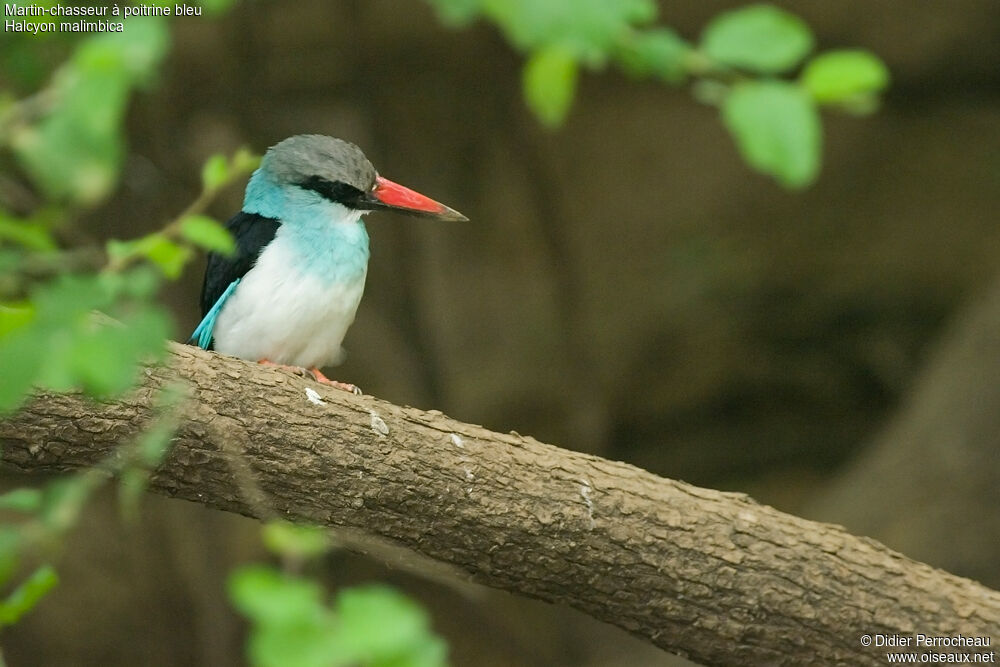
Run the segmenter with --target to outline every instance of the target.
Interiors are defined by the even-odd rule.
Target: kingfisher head
[[[468,220],[461,213],[414,191],[380,176],[360,148],[350,142],[323,135],[295,135],[269,148],[247,187],[244,211],[284,220],[289,212],[287,208],[307,199],[314,200],[318,196],[322,201],[340,205],[352,213],[383,209],[442,220]]]

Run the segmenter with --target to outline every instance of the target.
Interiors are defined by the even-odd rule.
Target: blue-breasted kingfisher
[[[468,220],[461,213],[379,175],[357,145],[324,135],[296,135],[271,146],[247,184],[242,210],[225,225],[236,241],[233,256],[209,253],[201,296],[203,318],[190,339],[200,347],[236,357],[310,373],[316,380],[358,394],[356,385],[330,380],[318,369],[339,363],[343,357],[342,342],[355,317],[364,289],[369,258],[369,239],[361,216],[378,208],[442,220]]]

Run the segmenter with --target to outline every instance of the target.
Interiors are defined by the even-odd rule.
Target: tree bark
[[[877,536],[888,544],[925,561],[981,580],[988,585],[1000,587],[1000,442],[1000,382],[1000,276],[986,291],[973,300],[949,327],[896,414],[879,435],[804,511],[809,517],[842,522],[850,529]]]
[[[917,634],[1000,638],[1000,594],[975,583],[911,560],[869,539],[851,536],[840,527],[807,521],[758,504],[744,495],[708,490],[658,477],[629,465],[554,447],[514,433],[501,435],[442,415],[348,394],[281,371],[175,344],[168,365],[148,368],[141,388],[128,398],[97,405],[77,395],[42,394],[0,426],[4,466],[33,473],[72,470],[102,462],[155,416],[154,397],[162,386],[182,379],[190,385],[190,396],[170,453],[151,479],[152,491],[255,517],[276,516],[362,530],[463,570],[476,582],[576,608],[645,638],[665,649],[712,665],[883,665],[886,648],[862,646],[862,635],[914,638]]]

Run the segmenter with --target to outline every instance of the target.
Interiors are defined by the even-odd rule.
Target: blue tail
[[[234,291],[241,279],[238,278],[231,283],[201,321],[194,331],[189,339],[188,343],[196,343],[200,348],[208,350],[211,345],[213,337],[213,331],[216,320],[225,302]]]

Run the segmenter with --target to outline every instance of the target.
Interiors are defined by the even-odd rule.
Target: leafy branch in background
[[[154,300],[162,278],[177,278],[192,255],[195,246],[225,253],[233,250],[233,239],[219,223],[201,213],[221,187],[251,172],[258,160],[241,150],[231,160],[216,156],[206,164],[202,193],[182,214],[158,231],[131,241],[108,240],[107,260],[101,271],[58,272],[61,252],[57,250],[34,250],[8,251],[0,256],[0,266],[6,275],[0,291],[0,365],[5,371],[5,381],[0,388],[0,412],[16,408],[34,386],[59,391],[81,389],[97,399],[122,393],[133,386],[137,364],[144,359],[161,357],[173,325],[167,311]],[[56,272],[38,281],[27,268],[33,261]],[[96,310],[111,318],[94,316]],[[8,217],[13,225],[18,220]]]
[[[220,190],[252,172],[258,159],[243,149],[230,158],[213,155],[204,166],[201,193],[182,213],[159,230],[135,240],[109,240],[104,249],[78,244],[64,250],[59,236],[71,236],[80,211],[96,206],[109,196],[121,173],[124,151],[124,115],[130,95],[143,84],[153,80],[169,46],[168,21],[162,18],[147,17],[127,20],[124,32],[97,34],[80,40],[42,89],[17,102],[7,93],[0,111],[0,148],[10,150],[29,182],[27,186],[0,175],[0,364],[6,378],[0,387],[0,413],[16,408],[34,385],[58,391],[81,389],[99,399],[131,388],[139,360],[160,355],[172,328],[171,317],[154,299],[163,278],[177,279],[197,247],[224,253],[233,251],[233,242],[227,230],[203,213]],[[13,44],[0,57],[22,61],[27,56]],[[113,321],[92,317],[92,310],[108,314]]]
[[[223,227],[203,213],[219,190],[250,173],[258,159],[243,149],[230,158],[212,156],[203,168],[201,193],[181,214],[158,231],[131,241],[110,240],[103,249],[94,243],[66,242],[88,236],[74,228],[81,212],[105,201],[118,181],[124,157],[124,114],[131,94],[153,78],[170,44],[168,25],[162,18],[141,18],[128,21],[124,32],[97,34],[70,43],[60,34],[42,38],[66,47],[66,61],[56,67],[42,88],[17,100],[15,89],[0,92],[0,147],[20,165],[22,177],[0,173],[0,415],[16,409],[34,387],[83,392],[99,400],[118,395],[134,387],[139,361],[161,358],[173,326],[168,312],[154,300],[163,278],[177,278],[197,247],[231,253],[234,241]],[[0,604],[0,626],[15,622],[57,582],[52,553],[63,535],[74,526],[85,503],[111,476],[118,476],[123,513],[134,516],[150,470],[163,458],[178,418],[176,389],[164,394],[164,418],[151,424],[135,444],[101,467],[55,480],[38,489],[16,489],[0,496],[0,510],[15,517],[0,523],[0,586],[22,579]],[[42,82],[41,63],[31,66],[31,38],[7,41],[0,52],[4,65],[24,77],[23,87]],[[19,578],[24,562],[42,560],[34,571]]]
[[[430,631],[427,615],[419,606],[390,588],[380,585],[341,589],[330,604],[326,602],[324,592],[316,580],[301,576],[299,572],[329,551],[332,545],[325,529],[276,521],[263,526],[264,544],[282,559],[283,569],[258,564],[244,566],[231,574],[228,588],[233,604],[254,624],[247,648],[251,663],[262,667],[293,665],[300,667],[336,667],[353,665],[407,667],[439,667],[446,664],[447,645]]]
[[[771,176],[787,188],[801,188],[812,184],[819,173],[822,156],[822,124],[818,108],[824,106],[854,114],[870,113],[878,107],[878,95],[889,83],[889,71],[876,55],[861,49],[832,50],[815,56],[801,65],[814,49],[815,39],[806,22],[772,5],[758,4],[720,14],[707,23],[697,44],[686,41],[669,27],[654,25],[658,11],[654,0],[429,0],[445,23],[459,28],[481,16],[497,26],[515,48],[529,56],[522,73],[525,101],[542,123],[553,128],[562,125],[574,99],[580,68],[599,70],[612,63],[634,77],[651,77],[675,86],[691,80],[697,99],[720,108],[722,121],[733,137],[744,160],[757,171]]]

